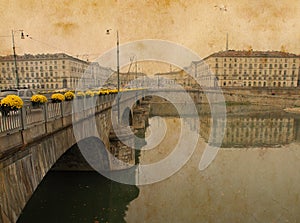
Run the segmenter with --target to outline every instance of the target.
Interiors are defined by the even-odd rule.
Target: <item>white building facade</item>
[[[299,86],[300,66],[300,56],[298,55],[284,52],[274,51],[241,51],[230,50],[226,51],[221,51],[213,54],[203,59],[203,61],[193,62],[190,66],[193,74],[204,86],[213,87],[217,85],[221,87],[295,87]]]

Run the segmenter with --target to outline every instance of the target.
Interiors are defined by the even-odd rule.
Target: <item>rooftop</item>
[[[30,60],[45,60],[54,59],[52,60],[59,59],[71,59],[87,63],[87,62],[77,58],[71,56],[64,53],[57,53],[53,54],[37,54],[35,55],[31,54],[17,55],[17,60],[23,61]],[[0,56],[0,61],[9,61],[14,60],[14,59],[13,55],[8,55],[6,56]]]
[[[232,50],[228,50],[226,51],[220,51],[212,54],[205,58],[206,59],[212,57],[264,57],[283,58],[293,58],[297,57],[300,58],[300,55],[298,55],[291,53],[279,51],[260,51],[246,50],[240,51]]]

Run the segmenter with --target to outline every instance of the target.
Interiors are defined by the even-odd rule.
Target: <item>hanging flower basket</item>
[[[10,107],[6,106],[1,106],[0,109],[2,115],[4,116],[8,116],[9,113],[12,109]]]
[[[31,100],[33,108],[38,108],[43,104],[47,102],[47,98],[43,95],[35,94],[37,95],[33,95],[31,98]]]
[[[87,98],[89,98],[94,96],[94,92],[89,90],[85,92],[86,99]]]
[[[76,98],[79,99],[81,99],[85,97],[85,93],[81,91],[78,91],[76,94]]]
[[[2,115],[6,116],[8,115],[10,111],[17,111],[17,110],[22,108],[23,104],[23,102],[21,98],[19,96],[15,95],[7,95],[6,97],[1,100],[0,104],[0,108]]]
[[[65,96],[64,95],[59,93],[54,93],[56,94],[52,94],[51,99],[52,103],[57,103],[61,102],[65,100]]]
[[[35,108],[40,108],[42,104],[43,103],[37,102],[32,102],[32,107]]]
[[[69,91],[64,94],[65,98],[66,101],[70,101],[74,99],[75,98],[75,94],[73,92]]]

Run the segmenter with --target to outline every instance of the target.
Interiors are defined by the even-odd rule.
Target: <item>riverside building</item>
[[[299,86],[300,66],[300,56],[295,54],[285,52],[273,51],[255,51],[251,50],[247,51],[243,51],[227,50],[214,53],[205,58],[201,61],[195,61],[191,63],[190,67],[188,67],[190,73],[205,86],[212,87],[216,86],[225,87],[295,87]]]
[[[17,66],[19,83],[19,87],[23,87],[37,89],[59,89],[64,88],[75,89],[79,81],[90,87],[99,86],[101,82],[101,78],[105,78],[101,75],[105,70],[106,75],[112,71],[106,68],[101,67],[98,63],[90,63],[90,62],[81,60],[63,53],[57,53],[55,54],[39,54],[35,55],[27,54],[21,56],[17,55]],[[12,55],[0,56],[0,89],[15,88],[17,85],[14,58]]]

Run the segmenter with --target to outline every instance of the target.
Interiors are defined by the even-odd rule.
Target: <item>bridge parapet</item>
[[[101,112],[112,107],[113,102],[118,94],[109,94],[83,99],[76,99],[73,101],[64,101],[60,103],[46,103],[38,108],[34,108],[30,103],[24,105],[21,110],[15,111],[11,111],[8,116],[3,116],[0,114],[0,159],[3,159],[5,156],[15,152],[29,143],[31,143],[43,136],[54,132],[61,128],[66,127],[83,119]]]

